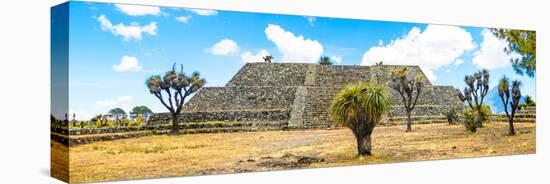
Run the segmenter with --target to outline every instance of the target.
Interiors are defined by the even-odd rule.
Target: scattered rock
[[[254,170],[246,169],[238,168],[240,169],[235,169],[234,172],[236,173],[251,172]]]
[[[277,167],[290,168],[294,168],[295,166],[291,165],[293,164],[289,162],[277,161],[267,161],[259,163],[258,162],[257,166],[266,167]]]
[[[257,166],[265,167],[286,168],[298,168],[305,167],[311,164],[316,163],[324,162],[325,160],[326,159],[316,157],[308,156],[301,156],[303,155],[298,156],[288,153],[278,158],[268,157],[262,157],[263,161],[257,164]]]
[[[457,146],[452,146],[452,149],[457,149]]]
[[[308,165],[312,163],[315,163],[324,162],[324,159],[322,158],[312,157],[304,156],[300,156],[297,160],[298,163],[301,164],[308,164]]]
[[[248,159],[247,162],[255,162],[255,160],[253,159]]]

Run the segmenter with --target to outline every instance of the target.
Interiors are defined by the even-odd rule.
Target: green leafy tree
[[[509,80],[506,76],[502,76],[504,77],[499,81],[498,90],[498,95],[499,95],[504,106],[504,110],[508,120],[509,126],[508,136],[509,135],[515,135],[515,131],[513,123],[516,112],[520,110],[521,108],[519,104],[521,97],[521,92],[520,90],[521,82],[516,80],[512,82],[511,91],[510,88]],[[510,105],[510,109],[508,109],[508,104]],[[510,98],[511,96],[511,100],[510,102]]]
[[[401,97],[403,101],[403,106],[405,110],[407,118],[406,132],[412,132],[412,126],[411,113],[417,103],[418,100],[424,86],[424,76],[420,74],[411,79],[409,76],[408,67],[400,67],[394,69],[390,71],[391,80],[390,87],[398,92]]]
[[[458,121],[459,117],[457,111],[455,109],[451,109],[445,113],[446,119],[447,117],[448,122],[451,126],[453,124],[458,124]]]
[[[166,74],[162,77],[159,75],[154,75],[148,78],[145,83],[148,88],[150,93],[154,95],[171,114],[172,127],[170,133],[174,135],[179,133],[179,125],[178,116],[181,112],[186,98],[192,94],[196,92],[203,87],[206,82],[205,79],[201,78],[199,72],[194,72],[189,76],[184,73],[182,64],[179,72],[176,71],[174,63],[172,70],[165,73]]]
[[[119,108],[115,108],[108,111],[108,115],[112,118],[114,118],[116,122],[120,124],[121,120],[121,119],[125,119],[127,116],[127,114],[123,109]]]
[[[92,122],[96,122],[101,119],[101,116],[103,115],[100,114],[98,115],[93,116],[90,120]]]
[[[140,115],[146,119],[153,113],[147,106],[134,106],[130,112],[130,118],[132,119],[136,119],[138,115]]]
[[[534,77],[536,70],[536,32],[534,31],[519,30],[505,29],[499,29],[495,28],[490,30],[494,35],[502,39],[505,39],[508,43],[504,50],[508,54],[519,54],[520,57],[511,59],[511,62],[516,73],[523,75],[525,74],[530,77]]]
[[[375,127],[389,110],[390,106],[391,94],[386,89],[384,85],[370,82],[372,83],[366,83],[355,84],[344,89],[335,96],[330,107],[330,114],[332,118],[338,125],[342,125],[352,130],[357,142],[357,149],[358,155],[371,155],[372,148],[371,139],[371,134]]]
[[[527,95],[525,97],[525,106],[536,106],[536,102],[531,96]]]
[[[322,56],[322,58],[321,56],[318,63],[321,65],[333,65],[333,63],[330,58],[331,57],[326,56]]]
[[[463,93],[459,93],[459,97],[463,102],[466,101],[469,107],[477,112],[477,118],[474,118],[474,120],[479,121],[474,123],[480,127],[475,127],[468,130],[476,132],[477,128],[484,126],[482,122],[486,120],[482,114],[482,109],[485,97],[489,90],[489,79],[490,75],[488,70],[484,69],[474,74],[465,76],[464,80],[466,84],[466,86]]]

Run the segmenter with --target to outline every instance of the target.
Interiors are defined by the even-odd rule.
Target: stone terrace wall
[[[288,121],[290,114],[289,110],[256,110],[254,111],[216,111],[210,112],[206,111],[196,112],[186,112],[182,113],[179,117],[179,122],[197,122],[220,121]],[[149,125],[156,125],[165,124],[170,122],[171,117],[169,113],[154,113],[148,122]]]
[[[463,108],[463,104],[458,97],[459,90],[454,88],[451,86],[427,86],[423,88],[414,111],[415,111],[417,107],[429,107],[442,108],[435,111],[431,110],[423,111],[421,110],[415,113],[426,115],[441,115],[446,112],[451,108],[455,108],[456,110],[460,110]],[[402,98],[397,91],[390,89],[393,97],[393,106],[401,106],[403,103]],[[403,115],[405,111],[391,111],[389,115]]]
[[[326,87],[327,86],[344,86],[357,83],[357,82],[362,81],[367,82],[373,80],[385,83],[391,80],[389,73],[391,69],[399,67],[408,67],[409,73],[409,77],[413,77],[419,74],[425,75],[418,66],[397,66],[393,65],[371,66],[361,66],[339,65],[315,65],[315,81],[312,86]],[[431,87],[431,84],[424,75],[425,80],[424,83]]]
[[[297,64],[287,63],[283,64],[273,63],[247,63],[225,86],[302,86],[304,83],[306,72],[308,68],[306,64]]]
[[[237,86],[233,87],[206,87],[202,89],[186,103],[183,112],[208,111],[225,111],[248,110],[284,109],[288,109],[292,104],[296,88],[294,87],[268,87],[246,86]]]

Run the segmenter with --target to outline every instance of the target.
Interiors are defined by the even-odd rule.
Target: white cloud
[[[142,69],[142,68],[139,64],[138,60],[136,57],[128,56],[123,56],[120,63],[117,65],[113,65],[112,67],[114,71],[119,72],[137,71],[141,71]]]
[[[132,16],[136,16],[153,15],[157,16],[161,14],[161,11],[159,7],[151,6],[133,5],[121,4],[117,4],[115,5],[118,9],[118,10],[128,15]]]
[[[142,38],[142,32],[143,34],[156,35],[157,33],[157,27],[156,22],[152,22],[145,26],[140,26],[140,25],[136,23],[132,23],[131,25],[125,25],[121,23],[114,25],[111,22],[105,15],[101,15],[96,19],[100,22],[101,26],[101,30],[110,32],[115,35],[123,37],[125,41],[129,41],[133,39],[136,40],[141,40]]]
[[[267,50],[263,49],[261,50],[255,54],[252,53],[248,51],[241,54],[241,60],[244,62],[249,63],[260,62],[264,62],[264,61],[263,57],[266,56],[271,55]]]
[[[514,54],[508,55],[504,52],[504,48],[508,45],[507,44],[506,40],[500,39],[496,37],[488,30],[482,31],[483,41],[480,46],[480,49],[474,53],[474,56],[472,60],[473,64],[480,68],[492,69],[494,68],[505,67],[511,65],[510,60],[511,59],[519,56]]]
[[[268,39],[272,41],[277,47],[278,51],[282,54],[281,62],[295,62],[316,63],[320,57],[323,52],[323,47],[318,41],[304,38],[302,35],[296,37],[292,32],[286,31],[278,25],[269,24],[265,30],[266,35]]]
[[[117,97],[117,101],[122,102],[129,102],[133,100],[133,97],[131,96],[119,96],[121,97]]]
[[[70,120],[73,120],[73,115],[76,120],[90,120],[94,115],[91,113],[87,111],[83,110],[81,110],[69,109],[69,113],[68,115]]]
[[[97,101],[96,104],[101,107],[105,107],[110,108],[120,106],[128,106],[128,102],[129,104],[133,99],[133,97],[131,96],[121,96],[114,99],[106,99]]]
[[[98,101],[95,103],[99,106],[104,107],[113,107],[119,104],[116,100],[109,99],[105,99],[103,100]]]
[[[205,16],[212,16],[217,15],[218,12],[214,10],[198,9],[187,9],[190,11],[198,15]]]
[[[176,20],[182,23],[188,23],[191,18],[190,14],[189,16],[180,16],[175,18]]]
[[[419,65],[429,79],[433,81],[437,78],[432,71],[443,66],[455,63],[458,58],[466,52],[475,49],[476,46],[469,32],[459,27],[454,26],[432,25],[428,25],[424,31],[416,27],[412,28],[407,34],[388,43],[390,44],[372,47],[364,53],[362,60],[362,65],[373,65],[378,62],[383,61],[384,64],[401,65]]]
[[[239,52],[239,48],[236,42],[232,40],[225,38],[220,41],[212,46],[212,47],[207,50],[214,55],[227,55],[237,53]]]
[[[464,60],[459,58],[455,60],[454,65],[457,66],[462,64],[463,62],[464,64]]]
[[[130,110],[132,101],[133,101],[133,97],[131,96],[121,96],[114,98],[110,98],[97,101],[96,104],[98,106],[105,109],[105,113],[111,109],[113,108],[117,108],[118,107],[123,109],[127,112]]]
[[[336,64],[340,64],[342,61],[342,57],[340,56],[331,56],[330,59]]]

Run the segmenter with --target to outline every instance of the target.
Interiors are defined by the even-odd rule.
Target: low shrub
[[[449,110],[449,111],[445,113],[445,115],[447,119],[449,124],[458,124],[459,118],[457,111],[454,109],[453,109]]]
[[[481,126],[485,123],[491,122],[490,121],[492,114],[490,107],[484,104],[481,108],[481,115],[480,117],[475,107],[473,110],[472,108],[466,108],[463,113],[464,117],[464,125],[467,130],[468,131],[472,132],[476,132],[477,128],[483,127]]]

